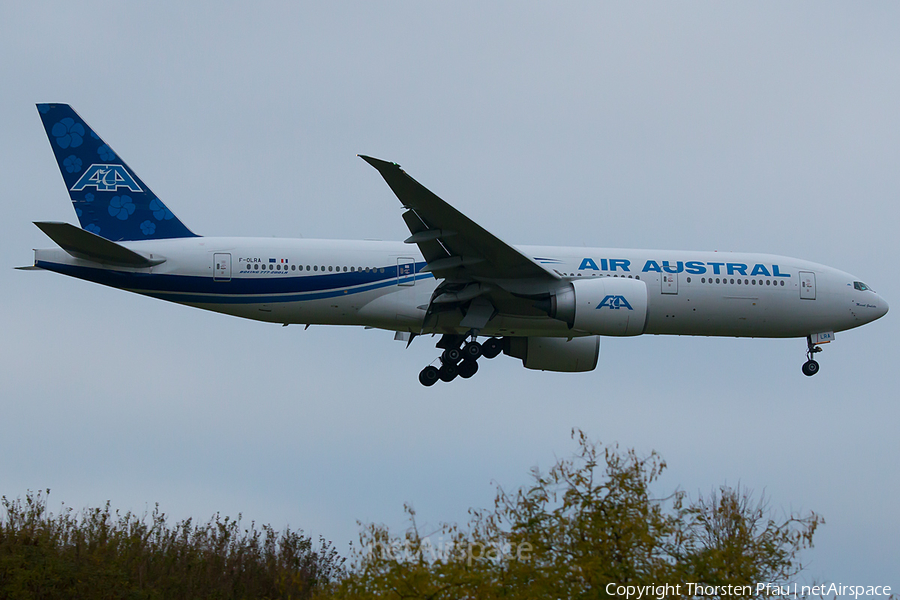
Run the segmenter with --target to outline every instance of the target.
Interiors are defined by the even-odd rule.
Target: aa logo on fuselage
[[[612,309],[620,309],[624,308],[629,310],[633,310],[632,306],[628,302],[624,296],[618,295],[607,295],[597,306],[597,310],[604,307]]]
[[[139,192],[143,191],[133,178],[122,165],[94,164],[87,169],[70,190],[77,192],[93,186],[98,192],[115,191],[122,186],[133,192]]]

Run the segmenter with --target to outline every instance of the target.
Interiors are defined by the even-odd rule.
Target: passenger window
[[[706,278],[701,278],[701,283],[706,283]]]
[[[688,282],[686,283],[690,283],[691,282],[691,278],[689,277],[688,276],[686,280]]]
[[[258,270],[259,268],[259,264],[255,264],[254,267],[255,270]]]

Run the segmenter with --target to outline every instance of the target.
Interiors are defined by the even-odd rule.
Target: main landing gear
[[[458,376],[466,379],[472,377],[478,370],[478,359],[482,356],[489,359],[496,357],[502,350],[502,340],[497,338],[490,338],[482,344],[478,343],[476,334],[472,332],[469,336],[444,334],[436,346],[443,349],[440,359],[441,363],[440,369],[430,364],[419,373],[419,382],[425,386],[431,386],[439,380],[446,382],[450,382]]]
[[[813,344],[811,335],[807,339],[808,348],[807,355],[807,360],[802,367],[803,374],[807,376],[812,376],[819,372],[819,363],[812,359],[815,354],[822,351],[822,347]]]

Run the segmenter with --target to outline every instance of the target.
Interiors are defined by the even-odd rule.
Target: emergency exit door
[[[231,277],[231,253],[214,253],[214,281],[230,281]]]
[[[413,258],[405,257],[401,257],[397,259],[397,285],[402,286],[413,286],[415,283],[415,261]]]
[[[669,273],[661,273],[661,294],[678,294],[678,275]]]
[[[816,286],[815,273],[811,272],[801,271],[799,272],[800,286],[800,295],[801,299],[807,299],[816,300]]]

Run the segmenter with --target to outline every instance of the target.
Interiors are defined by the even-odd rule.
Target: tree
[[[470,511],[471,519],[467,527],[445,524],[429,535],[423,535],[417,527],[414,510],[406,506],[411,526],[399,536],[382,525],[369,524],[363,528],[354,565],[346,579],[332,590],[336,598],[593,598],[609,596],[619,586],[682,585],[666,597],[693,595],[686,583],[736,586],[785,581],[800,570],[799,553],[812,545],[814,531],[824,521],[814,513],[776,518],[762,497],[755,503],[749,491],[724,487],[691,503],[681,490],[657,499],[650,489],[667,465],[656,452],[642,458],[633,450],[621,451],[617,445],[605,447],[588,439],[581,430],[572,430],[579,450],[572,458],[559,460],[545,475],[533,468],[530,484],[509,494],[499,486],[492,509]],[[730,591],[733,597],[755,597],[755,588]]]

